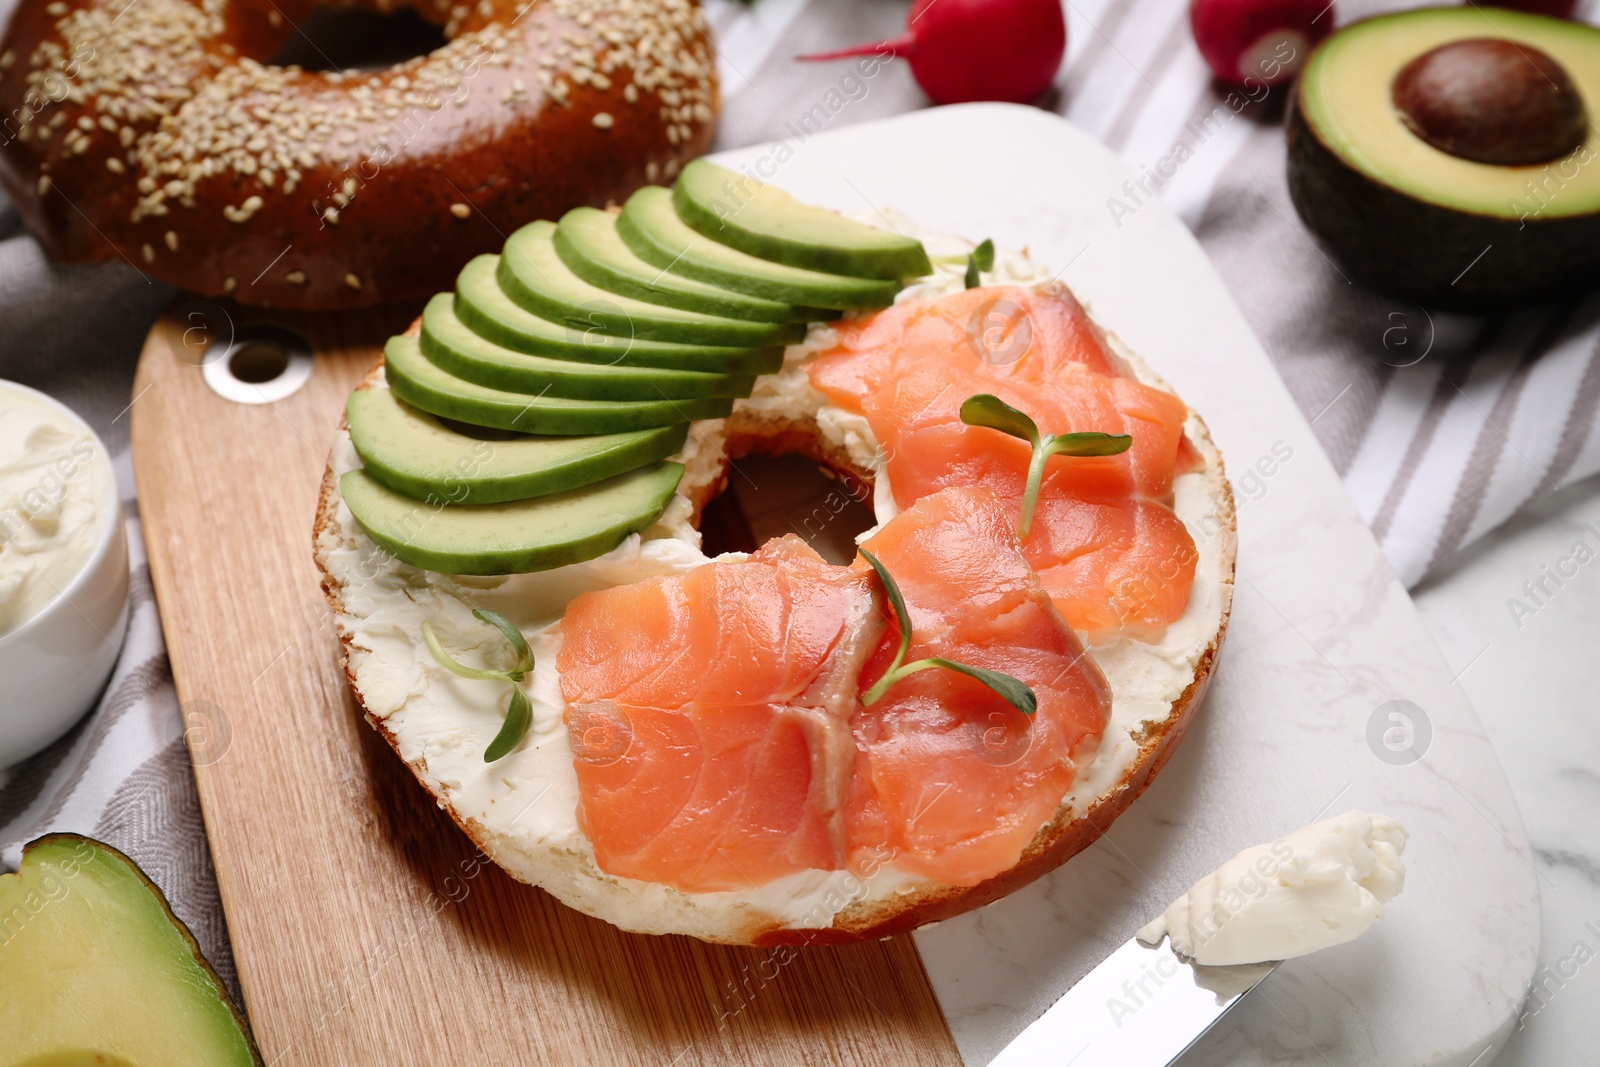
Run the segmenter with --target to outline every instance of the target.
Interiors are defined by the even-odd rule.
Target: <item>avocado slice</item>
[[[792,305],[738,293],[726,288],[697,281],[668,272],[645,261],[632,252],[617,233],[615,213],[582,206],[569,211],[556,226],[553,241],[556,252],[575,275],[606,291],[651,303],[730,318],[772,322],[797,322],[827,321],[839,316],[836,310]]]
[[[672,189],[672,202],[679,217],[694,229],[722,243],[763,259],[801,268],[868,278],[901,279],[929,275],[933,268],[920,241],[858,222],[831,210],[800,202],[784,191],[748,176],[699,159],[687,163]]]
[[[783,347],[693,345],[615,337],[597,330],[568,328],[521,308],[502,291],[497,280],[498,256],[480,255],[468,263],[458,277],[454,311],[464,325],[487,340],[513,351],[594,364],[691,370],[723,374],[759,374],[774,371],[783,365]]]
[[[548,396],[578,399],[627,400],[703,397],[741,397],[749,395],[754,383],[753,375],[732,375],[693,371],[583,363],[516,352],[497,345],[468,329],[455,314],[453,294],[443,293],[433,297],[423,311],[420,347],[429,360],[456,376],[481,385]]]
[[[732,398],[703,398],[620,401],[583,400],[534,395],[491,388],[455,377],[423,356],[416,337],[392,336],[384,347],[387,383],[400,400],[431,414],[471,425],[533,434],[566,435],[618,433],[689,422],[696,419],[724,417],[732,411]]]
[[[170,1067],[204,1064],[219,1067],[259,1067],[262,1061],[246,1027],[184,924],[174,915],[159,888],[124,854],[106,845],[72,834],[51,834],[26,845],[18,872],[0,876],[0,1060],[6,1063],[44,1065],[100,1064]]]
[[[1417,9],[1358,21],[1331,36],[1311,55],[1301,76],[1287,123],[1289,188],[1298,212],[1350,276],[1395,297],[1455,310],[1483,313],[1565,298],[1594,284],[1600,276],[1600,144],[1594,121],[1600,114],[1600,30],[1580,23],[1497,9],[1488,23],[1483,12],[1471,6]],[[1435,147],[1410,112],[1418,112],[1412,66],[1444,47],[1486,38],[1508,41],[1522,53],[1540,52],[1561,66],[1588,111],[1587,134],[1574,150],[1541,164],[1511,166],[1469,158]],[[1489,85],[1477,102],[1449,98],[1429,100],[1445,113],[1480,107],[1487,122],[1497,96]]]
[[[637,339],[713,345],[786,345],[803,339],[807,328],[803,323],[754,321],[726,318],[646,302],[606,291],[583,280],[570,270],[555,251],[553,239],[556,224],[541,220],[522,227],[508,237],[497,268],[497,278],[503,291],[520,307],[583,334],[595,331],[626,340]]]
[[[373,540],[402,561],[440,573],[488,575],[544,570],[590,559],[613,549],[631,534],[649,528],[669,503],[684,470],[680,463],[660,462],[581,487],[525,501],[468,506],[429,505],[392,491],[362,470],[349,471],[340,478],[340,493],[354,516]]]
[[[489,504],[533,498],[583,486],[664,459],[682,449],[689,429],[686,423],[619,434],[568,436],[517,436],[469,427],[454,428],[398,399],[390,388],[372,387],[351,392],[346,405],[346,426],[368,474],[389,488],[420,501],[459,504]]]
[[[900,280],[860,278],[809,270],[769,261],[722,244],[690,227],[675,212],[672,192],[659,186],[645,186],[630,196],[617,220],[618,234],[632,251],[643,260],[670,273],[751,295],[788,303],[836,309],[873,309],[889,306],[902,286]]]

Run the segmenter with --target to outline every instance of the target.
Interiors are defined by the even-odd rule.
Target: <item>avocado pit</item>
[[[1406,65],[1396,76],[1391,87],[1391,99],[1406,126],[1428,144],[1459,158],[1492,165],[1527,166],[1550,162],[1571,153],[1584,142],[1588,120],[1582,98],[1563,65],[1540,49],[1494,37],[1453,41],[1430,50]]]

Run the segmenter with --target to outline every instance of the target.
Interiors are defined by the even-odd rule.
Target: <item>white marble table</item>
[[[1406,891],[1385,923],[1358,941],[1287,965],[1189,1056],[1195,1065],[1323,1064],[1478,1067],[1512,1028],[1538,942],[1538,894],[1512,792],[1450,666],[1385,563],[1305,421],[1187,228],[1155,203],[1116,223],[1098,208],[1131,172],[1102,145],[1073,127],[1031,109],[968,104],[818,134],[796,150],[761,144],[722,156],[813,201],[853,211],[889,203],[938,232],[992,236],[999,245],[1030,248],[1091,304],[1102,322],[1150,359],[1207,420],[1235,475],[1252,466],[1271,482],[1239,509],[1240,572],[1224,663],[1184,744],[1158,782],[1076,861],[995,904],[915,935],[928,972],[966,1062],[983,1064],[1070,985],[1188,885],[1236,850],[1312,821],[1338,806],[1384,811],[1412,829]],[[1412,709],[1420,726],[1412,759],[1381,750],[1382,714],[1400,703]]]
[[[1414,598],[1485,727],[1519,803],[1539,881],[1544,923],[1540,967],[1519,1028],[1495,1061],[1496,1067],[1543,1067],[1596,1062],[1600,1045],[1600,776],[1600,552],[1600,480],[1589,479],[1544,499],[1472,548],[1444,572],[1414,591]],[[1576,574],[1558,585],[1544,575],[1572,556],[1562,569]],[[1522,586],[1543,579],[1547,591],[1536,604]],[[1573,546],[1585,540],[1595,556],[1580,566]],[[1513,596],[1536,610],[1530,615],[1507,606]]]

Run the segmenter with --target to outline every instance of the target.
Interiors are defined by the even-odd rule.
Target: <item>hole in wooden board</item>
[[[244,343],[235,348],[229,357],[229,371],[236,379],[249,384],[263,384],[279,377],[289,368],[290,353],[281,345],[263,339]]]
[[[241,404],[266,404],[283,399],[301,388],[312,375],[312,358],[309,344],[300,334],[281,326],[263,323],[242,326],[227,337],[217,336],[211,342],[211,351],[201,360],[200,369],[206,384],[220,396]]]

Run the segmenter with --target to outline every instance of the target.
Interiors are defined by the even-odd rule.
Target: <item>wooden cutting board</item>
[[[144,531],[179,700],[198,714],[188,735],[203,812],[248,1014],[267,1065],[373,1064],[646,1063],[655,1064],[960,1063],[956,1050],[911,939],[795,952],[714,947],[686,938],[633,936],[579,914],[491,866],[436,806],[352,705],[311,554],[311,527],[320,480],[346,395],[377,357],[381,343],[418,310],[341,316],[269,318],[301,332],[316,353],[305,386],[275,403],[241,404],[212,391],[198,365],[209,339],[258,321],[237,307],[182,301],[150,331],[137,372],[131,434]]]

